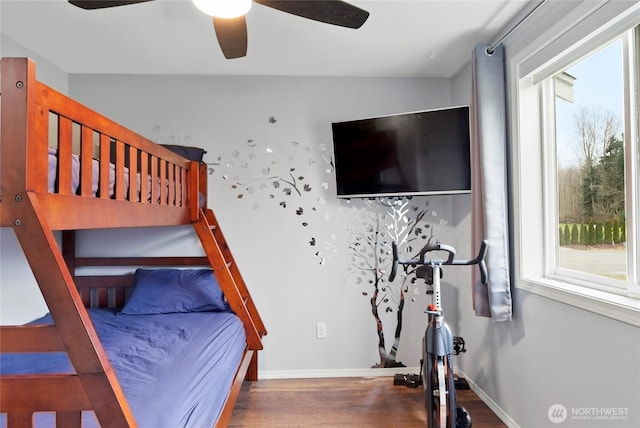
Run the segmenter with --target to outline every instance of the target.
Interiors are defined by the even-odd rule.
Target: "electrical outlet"
[[[319,339],[323,339],[327,338],[327,327],[326,323],[320,322],[316,324],[316,338]]]

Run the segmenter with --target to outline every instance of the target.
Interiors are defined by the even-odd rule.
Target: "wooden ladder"
[[[199,217],[194,226],[210,264],[221,288],[231,308],[242,321],[244,325],[247,337],[247,348],[253,350],[262,350],[261,337],[267,334],[265,327],[252,299],[213,212],[211,209],[200,209]]]
[[[136,427],[136,422],[109,360],[82,300],[53,233],[49,227],[36,195],[29,191],[12,197],[3,197],[2,205],[3,215],[8,219],[13,219],[14,231],[41,291],[55,324],[50,326],[44,325],[2,326],[0,332],[3,340],[0,344],[0,351],[21,353],[38,352],[66,352],[74,368],[75,374],[3,375],[0,381],[0,410],[7,413],[7,427],[32,427],[34,412],[54,410],[56,414],[56,426],[81,427],[81,410],[93,409],[102,427],[109,428]]]

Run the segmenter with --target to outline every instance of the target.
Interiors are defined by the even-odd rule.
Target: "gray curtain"
[[[474,269],[473,286],[473,304],[476,315],[490,317],[495,321],[510,321],[512,314],[512,306],[510,282],[508,199],[508,166],[506,100],[503,45],[498,45],[491,54],[487,52],[488,44],[479,44],[474,47],[472,62],[471,146],[472,166],[472,252],[477,251],[483,238],[488,240],[487,268],[489,280],[487,285],[482,284],[477,269]]]

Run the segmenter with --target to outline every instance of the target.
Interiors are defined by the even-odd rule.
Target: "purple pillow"
[[[230,311],[229,306],[225,299],[212,270],[208,269],[137,269],[135,273],[135,280],[131,295],[120,313],[130,315],[215,311]]]

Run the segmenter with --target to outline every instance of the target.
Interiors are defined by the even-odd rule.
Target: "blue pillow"
[[[137,269],[135,273],[135,280],[131,295],[120,313],[130,315],[217,311],[228,311],[229,307],[211,269]]]
[[[206,152],[204,149],[196,147],[185,146],[179,145],[174,145],[162,144],[162,146],[176,153],[189,160],[197,161],[202,162],[203,157]]]

